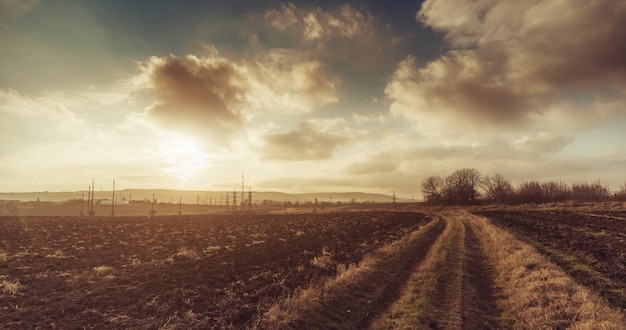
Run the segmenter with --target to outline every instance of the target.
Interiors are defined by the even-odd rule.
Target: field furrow
[[[241,328],[251,326],[256,315],[263,314],[277,301],[327,278],[333,278],[363,260],[364,256],[426,225],[432,220],[423,214],[412,213],[364,212],[365,213],[301,215],[213,216],[157,217],[151,219],[127,217],[105,218],[49,217],[20,218],[16,217],[0,217],[0,324],[3,329],[52,328],[178,328],[182,329]]]
[[[495,273],[493,268],[489,263],[486,255],[481,246],[480,241],[475,229],[471,226],[465,224],[465,249],[463,286],[462,307],[462,329],[497,329],[501,328],[499,322],[501,311],[497,305],[496,301],[495,282]]]

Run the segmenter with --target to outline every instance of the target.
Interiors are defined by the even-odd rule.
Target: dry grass
[[[196,250],[188,248],[180,248],[176,253],[172,255],[172,257],[176,257],[184,259],[198,260],[201,258],[199,254]]]
[[[323,247],[321,254],[322,255],[316,256],[309,262],[313,265],[313,266],[324,269],[329,269],[333,267],[334,266],[334,262],[332,257],[332,253],[328,251],[326,247]]]
[[[44,257],[49,258],[62,259],[67,258],[64,254],[62,250],[56,250],[53,254],[49,254]]]
[[[324,322],[324,315],[317,315],[312,317],[319,317],[319,320],[312,319],[302,320],[311,311],[317,310],[329,301],[339,296],[349,296],[353,298],[352,296],[360,296],[361,304],[371,303],[372,295],[380,294],[386,278],[381,268],[381,264],[389,261],[392,257],[401,253],[409,248],[412,242],[421,239],[430,233],[440,220],[435,220],[417,230],[412,232],[401,239],[392,243],[388,244],[365,256],[358,265],[342,266],[340,271],[336,277],[319,283],[313,284],[309,288],[297,291],[292,297],[288,297],[273,305],[268,312],[260,316],[253,328],[272,329],[299,328],[294,325],[300,322],[318,324],[319,327],[324,328],[320,323]],[[326,326],[341,328],[340,324],[326,324]],[[362,287],[366,287],[377,292],[368,292]],[[351,313],[351,310],[341,312]]]
[[[0,289],[2,293],[7,294],[13,296],[20,294],[20,291],[23,287],[18,280],[11,281],[4,279],[0,282]]]
[[[371,325],[372,329],[409,329],[437,327],[442,327],[448,329],[461,327],[461,306],[463,266],[463,246],[465,231],[463,224],[457,219],[447,219],[447,227],[432,247],[425,259],[416,269],[410,278],[397,301]]]
[[[509,233],[492,224],[485,218],[465,213],[464,216],[468,223],[475,229],[488,257],[496,272],[496,285],[502,296],[498,302],[503,311],[503,323],[516,329],[622,329],[626,323],[626,315],[621,311],[612,308],[595,293],[576,283],[562,270],[530,246],[516,239]]]
[[[113,272],[113,268],[109,266],[104,266],[97,266],[93,268],[93,270],[98,276],[108,275]]]

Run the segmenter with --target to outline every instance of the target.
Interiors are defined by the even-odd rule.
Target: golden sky
[[[614,190],[626,180],[626,1],[553,0],[503,1],[484,0],[370,1],[138,1],[0,0],[0,192],[85,190],[92,180],[109,183],[115,176],[116,187],[230,190],[239,184],[242,172],[255,190],[295,192],[328,191],[359,191],[418,196],[421,179],[431,175],[446,175],[459,168],[474,167],[484,174],[500,173],[516,182],[528,179],[573,182],[600,180]]]

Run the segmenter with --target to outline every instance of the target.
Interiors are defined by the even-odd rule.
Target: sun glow
[[[192,177],[200,172],[209,166],[208,162],[210,157],[201,149],[196,141],[185,137],[177,136],[163,141],[159,144],[158,154],[162,156],[166,166],[162,168],[163,172],[182,181],[183,184]]]

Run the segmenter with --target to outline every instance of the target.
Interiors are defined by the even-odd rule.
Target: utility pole
[[[91,186],[88,186],[88,200],[87,198],[88,206],[88,214],[91,214],[91,206],[90,208],[91,200]]]
[[[112,202],[111,215],[113,217],[115,213],[114,214],[115,200],[115,178],[113,178],[112,198]]]
[[[179,199],[179,205],[178,216],[178,220],[180,220],[181,213],[182,203],[182,194]]]
[[[95,215],[94,207],[94,203],[95,187],[95,183],[92,179],[91,195],[90,210],[90,214],[91,216]]]
[[[393,199],[393,204],[397,203],[396,202],[396,198],[395,189],[393,192],[392,201]]]
[[[241,197],[240,199],[241,207],[240,207],[242,211],[243,211],[245,207],[244,200],[244,174],[242,171],[242,176],[241,193]]]
[[[81,206],[80,215],[82,218],[83,214],[83,209],[84,195],[84,191],[82,191],[81,194]]]
[[[155,208],[156,198],[155,200],[155,195],[153,192],[152,201],[152,206],[150,214],[150,217],[153,217],[155,213],[154,206]]]
[[[252,209],[252,197],[251,186],[249,186],[248,199],[248,208],[251,209]]]
[[[236,211],[237,207],[237,195],[236,190],[234,187],[232,197],[233,201],[232,199],[233,207],[233,211]]]

